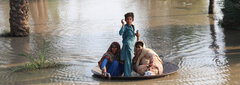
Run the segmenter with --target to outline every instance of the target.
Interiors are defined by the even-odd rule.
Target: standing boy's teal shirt
[[[132,27],[130,25],[126,24],[125,25],[123,29],[123,26],[119,32],[120,36],[121,34],[123,39],[122,42],[123,44],[120,56],[120,60],[123,60],[124,62],[124,76],[131,76],[132,68],[132,59],[134,55],[134,48],[135,38],[135,34],[134,32],[135,28],[133,24]]]

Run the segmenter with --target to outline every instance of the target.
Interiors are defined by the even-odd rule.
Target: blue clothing
[[[106,67],[108,59],[107,61],[107,58],[105,58],[102,63],[101,65],[101,69],[104,69],[102,68]]]
[[[119,32],[120,36],[121,34],[123,39],[122,42],[123,44],[122,49],[120,55],[120,60],[123,60],[124,62],[124,76],[128,76],[127,77],[131,76],[132,68],[132,59],[134,55],[134,48],[135,38],[135,34],[134,32],[135,28],[133,24],[132,27],[130,25],[126,24],[125,25],[123,29],[123,26]]]
[[[101,69],[103,69],[105,66],[107,69],[107,73],[110,73],[111,76],[118,76],[122,74],[123,72],[123,65],[116,60],[115,60],[111,63],[110,61],[109,63],[107,58],[105,58],[101,65]]]

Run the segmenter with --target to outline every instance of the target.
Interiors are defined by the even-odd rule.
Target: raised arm
[[[137,37],[137,41],[139,41],[140,34],[138,30],[137,30],[135,34]]]
[[[121,20],[122,26],[119,32],[119,35],[123,35],[125,29],[124,28],[125,25],[123,19]]]

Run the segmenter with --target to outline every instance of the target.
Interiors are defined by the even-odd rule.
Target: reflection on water
[[[229,84],[235,84],[235,85],[239,84],[239,80],[240,76],[238,75],[237,75],[240,71],[239,66],[240,68],[239,60],[240,62],[240,56],[239,58],[240,52],[240,38],[237,36],[240,36],[239,31],[240,33],[240,31],[232,30],[225,30],[224,32],[225,36],[226,48],[226,55],[228,62],[230,66],[229,69],[231,70],[229,80],[233,81]]]
[[[1,17],[0,22],[0,33],[4,32],[2,31],[7,29],[4,29],[5,28],[9,27],[9,22],[5,20],[8,20],[9,19],[9,15],[8,17],[10,9],[9,9],[8,5],[10,4],[8,2],[4,0],[0,0],[1,1],[0,10],[1,10],[0,13]]]
[[[218,22],[221,18],[220,6],[216,3],[216,15],[207,15],[208,1],[204,0],[139,0],[141,1],[129,0],[125,1],[121,0],[110,0],[105,2],[98,0],[30,0],[30,12],[31,36],[22,38],[0,37],[0,80],[6,80],[4,81],[0,81],[0,84],[70,84],[74,83],[79,84],[135,84],[239,84],[239,66],[240,44],[238,36],[240,31],[224,30],[218,24]],[[157,79],[138,81],[130,81],[126,82],[114,81],[105,81],[92,77],[91,68],[97,65],[97,62],[110,44],[113,41],[121,42],[121,38],[118,34],[121,25],[120,21],[125,13],[131,11],[135,13],[135,19],[134,24],[141,34],[140,40],[145,42],[147,47],[151,48],[159,54],[164,56],[162,60],[176,64],[180,67],[179,71],[175,74]],[[68,65],[65,67],[40,70],[28,72],[20,72],[12,73],[7,68],[21,64],[28,61],[28,60],[16,54],[23,53],[34,52],[41,48],[41,44],[43,37],[53,45],[51,48],[51,58]],[[0,16],[3,16],[0,20],[0,33],[4,30],[9,29],[8,15],[9,9],[7,0],[0,0]],[[222,0],[217,0],[218,4]]]
[[[46,6],[47,2],[44,0],[30,0],[30,13],[31,13],[34,24],[34,27],[35,33],[45,33],[43,32],[47,31],[48,26],[47,21],[48,23],[48,19],[47,4]]]

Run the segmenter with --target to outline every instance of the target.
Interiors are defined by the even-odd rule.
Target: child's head
[[[127,24],[131,25],[134,20],[134,13],[133,12],[129,12],[124,15],[125,16],[125,20]]]
[[[137,42],[135,45],[136,48],[140,48],[143,47],[143,43],[141,42]]]

